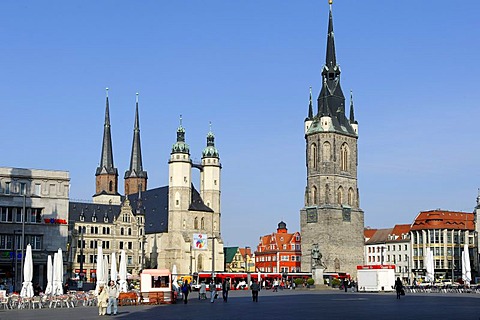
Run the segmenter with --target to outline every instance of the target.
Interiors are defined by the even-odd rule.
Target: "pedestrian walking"
[[[209,286],[210,293],[211,295],[210,299],[211,303],[214,303],[214,301],[216,294],[216,287],[213,279],[211,279]]]
[[[260,286],[256,280],[253,280],[253,283],[251,285],[252,296],[253,302],[258,302],[258,294],[260,290]]]
[[[202,281],[200,286],[199,293],[199,300],[205,300],[206,298],[206,285],[204,281]]]
[[[108,316],[112,314],[112,305],[113,307],[113,314],[116,315],[117,313],[117,300],[119,295],[119,291],[115,281],[111,280],[109,283],[109,285],[106,289],[108,297],[108,304],[106,312]]]
[[[225,279],[223,282],[222,287],[222,293],[223,301],[226,302],[227,302],[228,298],[228,293],[230,290],[230,281],[229,279]]]
[[[271,292],[277,292],[278,290],[278,284],[279,286],[278,282],[279,281],[275,279],[273,282],[273,291]]]
[[[105,285],[100,285],[99,289],[97,293],[97,304],[99,311],[99,315],[105,315],[108,304],[108,295],[107,291],[104,286]]]
[[[400,298],[403,288],[403,284],[399,277],[397,277],[397,281],[396,279],[394,287],[396,290],[397,299],[401,299]]]
[[[188,302],[188,295],[190,291],[191,293],[191,287],[187,280],[186,279],[181,288],[183,296],[184,304],[187,304]]]

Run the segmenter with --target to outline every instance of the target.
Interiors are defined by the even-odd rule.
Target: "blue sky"
[[[100,158],[105,102],[105,87],[109,87],[114,159],[121,178],[128,167],[133,131],[135,93],[140,92],[140,120],[144,166],[149,175],[149,188],[168,184],[168,159],[181,113],[193,159],[200,159],[211,120],[222,162],[222,233],[226,245],[256,246],[259,236],[273,232],[283,219],[290,231],[299,231],[299,211],[302,207],[306,182],[303,122],[307,114],[309,85],[317,97],[321,84],[320,71],[325,59],[328,1],[253,1],[184,1],[0,1],[0,54],[1,166],[69,170],[71,177],[71,199],[90,199],[94,191],[94,174]],[[411,223],[419,211],[434,209],[472,211],[480,184],[478,168],[480,157],[478,138],[480,64],[478,54],[480,1],[355,1],[335,0],[333,7],[337,57],[342,69],[343,92],[353,90],[360,135],[358,140],[360,204],[365,213],[365,226],[390,227],[398,223]]]

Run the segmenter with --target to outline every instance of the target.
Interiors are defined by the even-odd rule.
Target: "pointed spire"
[[[354,110],[353,96],[353,92],[351,89],[350,91],[350,115],[349,119],[351,124],[358,123],[355,121]]]
[[[209,122],[209,131],[207,135],[207,144],[206,148],[202,151],[202,158],[209,157],[214,157],[218,158],[219,157],[219,153],[215,146],[215,137],[212,131],[212,124],[213,123]]]
[[[97,168],[96,175],[103,173],[113,174],[117,174],[117,170],[114,167],[112,142],[111,135],[110,120],[109,107],[108,88],[106,88],[106,103],[105,114],[104,131],[102,147],[101,159],[99,167]]]
[[[310,120],[313,119],[313,111],[312,94],[312,88],[310,85],[310,89],[309,92],[310,92],[309,97],[309,101],[308,118],[306,119]]]
[[[332,5],[332,1],[329,0],[329,8],[330,6],[329,15],[328,33],[327,44],[326,61],[326,65],[328,68],[332,68],[336,66],[337,65],[336,60],[335,46],[334,37],[333,24]]]
[[[136,92],[136,105],[134,126],[134,130],[132,146],[131,155],[130,165],[130,169],[125,173],[125,179],[130,177],[147,178],[147,172],[143,170],[142,158],[141,149],[140,130],[139,125],[139,107],[138,98],[139,94]]]

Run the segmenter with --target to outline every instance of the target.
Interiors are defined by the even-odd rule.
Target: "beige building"
[[[67,248],[68,224],[69,185],[70,181],[69,173],[65,171],[44,170],[0,167],[0,278],[8,284],[13,282],[16,290],[20,290],[22,281],[21,274],[22,248],[25,249],[28,244],[32,245],[33,264],[34,262],[33,282],[44,286],[46,282],[46,264],[48,255],[53,255],[60,248],[65,252]]]

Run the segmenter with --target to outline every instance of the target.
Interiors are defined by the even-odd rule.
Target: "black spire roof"
[[[345,115],[345,98],[340,85],[340,66],[337,64],[335,46],[333,26],[333,21],[332,6],[330,1],[330,4],[328,30],[327,40],[326,57],[325,64],[322,70],[322,87],[317,100],[318,110],[317,117],[328,116],[332,118],[332,124],[335,131],[347,134],[356,135],[356,134]]]
[[[355,120],[354,111],[353,94],[352,89],[350,92],[350,113],[349,120],[351,124],[357,124],[357,121]]]
[[[130,166],[130,169],[125,172],[125,178],[134,177],[143,178],[147,178],[147,172],[143,170],[141,150],[140,135],[139,123],[138,100],[138,92],[136,98],[136,107],[134,127],[134,132],[132,146]]]
[[[96,175],[105,174],[113,174],[117,175],[118,174],[117,170],[114,166],[113,158],[112,141],[111,136],[110,121],[109,110],[108,87],[107,90],[105,116],[104,131],[102,148],[101,159],[99,167],[97,167],[96,171]]]
[[[312,120],[313,118],[313,110],[312,93],[312,88],[310,85],[309,99],[308,116],[306,120]]]

